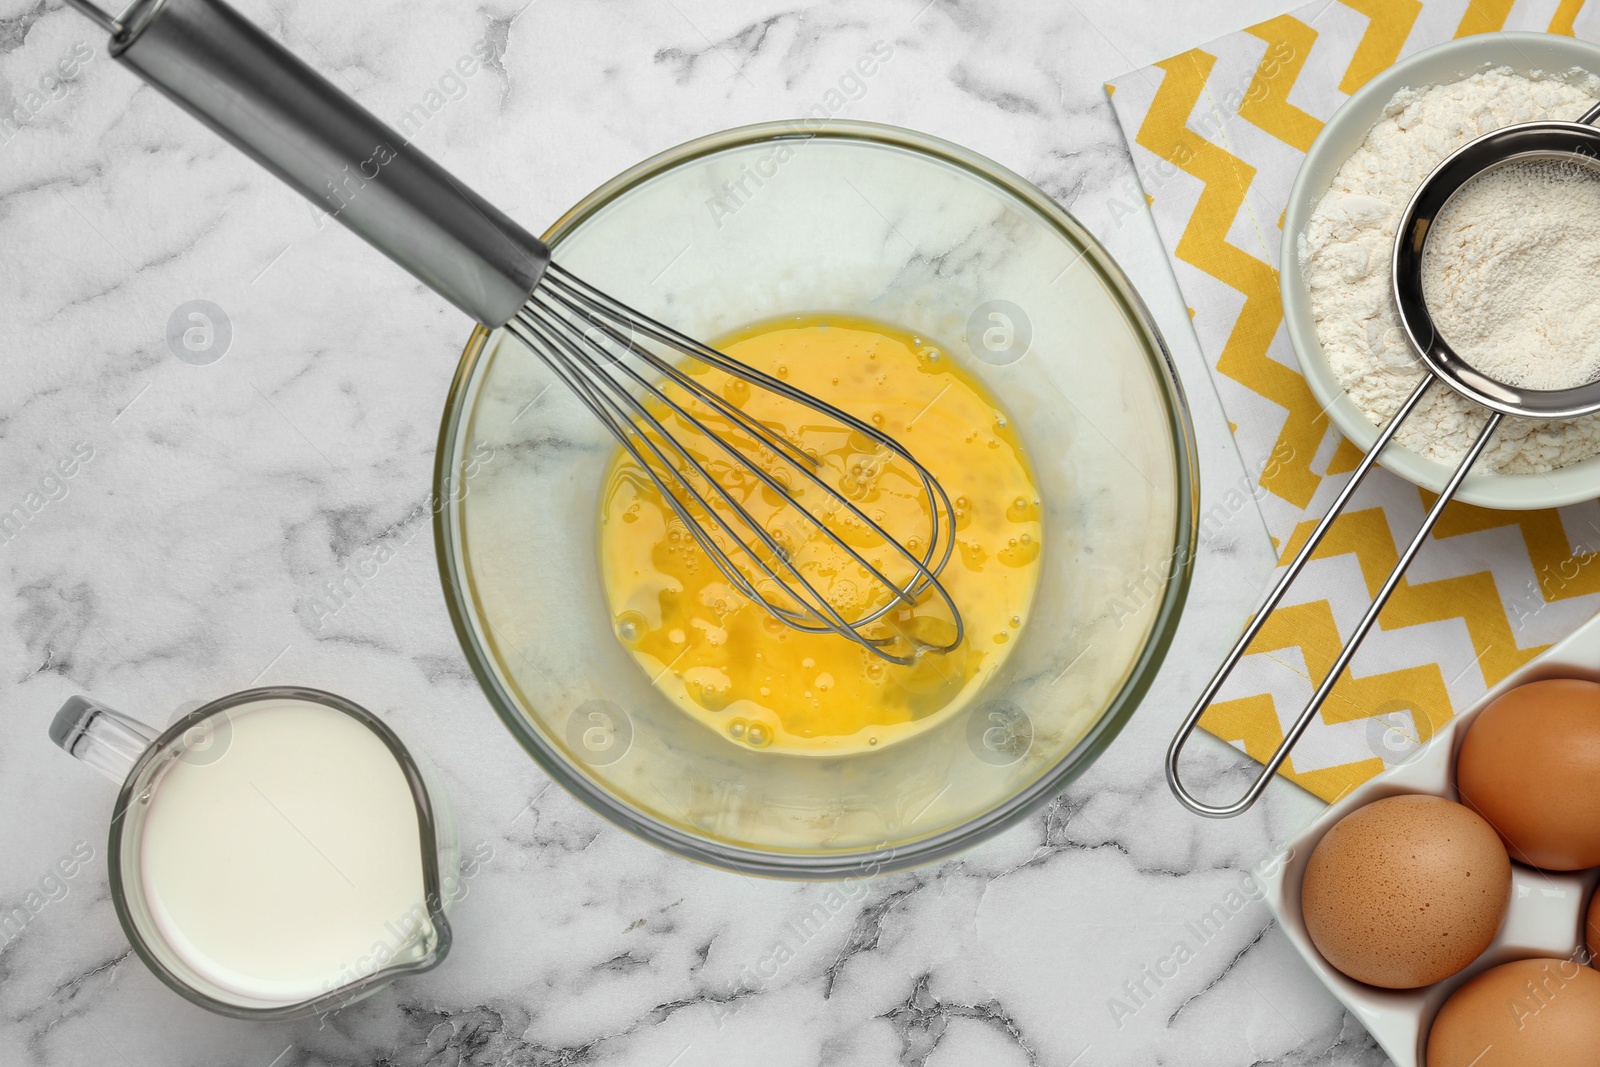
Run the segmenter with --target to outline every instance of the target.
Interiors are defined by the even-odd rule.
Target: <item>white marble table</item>
[[[1321,807],[1282,782],[1251,815],[1220,825],[1187,816],[1168,795],[1158,764],[1171,729],[1247,612],[1271,560],[1256,514],[1241,511],[1206,539],[1181,635],[1152,694],[1107,756],[1042,815],[955,862],[877,881],[768,980],[746,978],[820,889],[720,874],[656,852],[610,827],[551,784],[506,736],[470,677],[445,616],[426,525],[419,523],[444,392],[467,331],[466,321],[117,68],[91,26],[53,0],[0,0],[0,104],[24,109],[19,129],[0,128],[0,506],[25,510],[0,546],[0,715],[0,914],[24,908],[28,922],[0,936],[0,1064],[275,1067],[320,1065],[733,1064],[1126,1065],[1383,1064],[1383,1054],[1300,964],[1260,903],[1244,906],[1159,989],[1146,974],[1193,922],[1247,882],[1244,871]],[[241,7],[391,122],[414,104],[436,102],[418,142],[536,230],[608,176],[654,152],[715,129],[806,112],[877,39],[894,43],[894,59],[840,115],[912,126],[973,147],[1032,178],[1098,233],[1144,293],[1176,354],[1195,414],[1208,504],[1244,477],[1101,86],[1105,79],[1288,8],[1288,0],[876,0],[779,6],[757,0],[510,0],[349,3],[250,0]],[[103,854],[112,787],[51,747],[45,726],[64,697],[81,691],[163,725],[180,706],[256,683],[295,681],[346,693],[382,714],[440,765],[459,807],[464,841],[488,857],[453,916],[458,941],[445,964],[324,1022],[251,1026],[214,1017],[172,995],[132,957],[109,904]],[[232,327],[225,357],[203,367],[175,359],[164,336],[173,310],[197,297],[219,305]],[[382,542],[393,557],[340,602],[326,593]],[[501,59],[459,82],[449,72],[481,40]],[[97,857],[68,881],[48,874],[77,845]],[[1192,746],[1223,773],[1241,762],[1209,737]],[[70,83],[39,82],[78,48]],[[92,455],[68,479],[52,472],[75,452]]]

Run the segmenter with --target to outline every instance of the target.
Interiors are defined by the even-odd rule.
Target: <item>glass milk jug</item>
[[[58,746],[121,784],[112,815],[108,851],[111,896],[121,923],[137,955],[165,984],[202,1007],[239,1018],[274,1019],[326,1013],[368,995],[399,976],[430,970],[443,960],[452,942],[440,872],[456,876],[460,846],[443,794],[388,726],[367,710],[336,695],[302,687],[267,687],[233,693],[186,713],[159,735],[136,721],[81,696],[66,701],[50,728]]]

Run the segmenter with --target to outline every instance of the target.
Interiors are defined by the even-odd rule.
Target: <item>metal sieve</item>
[[[1320,709],[1446,507],[1506,415],[1540,419],[1572,418],[1600,412],[1600,381],[1561,390],[1531,390],[1496,381],[1464,362],[1435,327],[1422,290],[1423,255],[1432,223],[1458,191],[1481,175],[1510,164],[1544,160],[1579,163],[1600,173],[1600,131],[1590,124],[1600,117],[1600,104],[1574,122],[1544,121],[1514,124],[1476,138],[1451,153],[1424,179],[1402,214],[1392,258],[1392,290],[1406,335],[1428,371],[1385,427],[1270,592],[1191,710],[1168,748],[1166,778],[1176,798],[1196,815],[1230,819],[1254,805]],[[1490,410],[1488,420],[1452,475],[1311,698],[1242,798],[1228,805],[1213,807],[1195,798],[1181,782],[1178,767],[1179,755],[1205,711],[1398,429],[1437,381]]]

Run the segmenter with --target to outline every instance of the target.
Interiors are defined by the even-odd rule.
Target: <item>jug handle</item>
[[[74,696],[65,701],[49,727],[50,738],[63,750],[97,770],[118,784],[125,780],[139,757],[154,741],[157,735],[147,727],[121,713],[81,696]]]

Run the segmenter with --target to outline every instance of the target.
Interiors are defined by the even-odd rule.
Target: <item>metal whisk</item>
[[[951,652],[963,638],[959,611],[937,577],[953,554],[954,515],[944,488],[901,444],[869,424],[640,314],[553,264],[544,244],[219,0],[137,0],[116,17],[87,0],[67,1],[111,34],[109,54],[479,322],[509,331],[537,354],[618,439],[732,586],[784,623],[804,632],[835,632],[896,663],[909,663],[925,652]],[[688,366],[694,361],[773,393],[873,442],[883,456],[908,467],[920,483],[930,522],[915,552],[866,515],[824,477],[820,461],[697,381]],[[750,479],[789,499],[803,540],[818,536],[848,556],[868,577],[874,594],[836,605],[803,573],[786,541],[752,515],[729,486]],[[955,626],[947,644],[931,644],[897,626],[897,620],[932,591]],[[841,524],[860,525],[882,544],[865,552],[840,536]],[[713,431],[693,410],[711,411],[749,443]],[[824,510],[810,510],[795,501],[808,485],[820,490]],[[669,411],[688,431],[675,435],[656,413]],[[793,486],[778,477],[774,462],[799,476]],[[696,456],[709,446],[720,459],[711,465]]]
[[[937,481],[902,445],[870,424],[632,310],[552,263],[543,280],[506,328],[528,345],[611,431],[726,578],[744,595],[791,627],[806,632],[836,631],[894,662],[909,664],[922,652],[948,652],[961,642],[960,613],[936,577],[952,554],[954,525],[950,501]],[[791,401],[842,428],[869,437],[879,449],[911,467],[919,481],[930,517],[927,546],[920,556],[893,538],[820,474],[818,460],[701,382],[683,366],[683,356]],[[803,572],[776,531],[754,518],[730,487],[752,480],[793,502],[800,531],[785,525],[786,541],[825,537],[867,573],[879,590],[865,609],[846,616]],[[863,631],[896,610],[911,606],[930,587],[942,599],[955,624],[955,638],[946,645],[930,645],[896,626],[897,637],[869,636]],[[838,520],[850,516],[900,559],[904,576],[894,580],[837,532]],[[774,464],[751,456],[759,448],[825,496],[822,515],[795,502],[799,487],[781,482]],[[752,445],[737,444],[692,413],[695,406],[710,410],[744,433]],[[698,456],[696,445],[708,446],[736,472],[717,477],[710,462]],[[687,434],[674,434],[653,411],[652,401],[691,427]],[[901,655],[890,650],[899,644],[911,649]],[[669,387],[686,394],[680,401]]]

